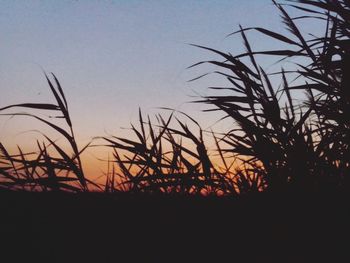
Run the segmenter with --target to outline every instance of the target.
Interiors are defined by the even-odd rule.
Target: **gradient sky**
[[[220,79],[210,78],[188,83],[188,80],[208,71],[208,67],[185,69],[190,65],[202,60],[213,59],[214,55],[186,44],[194,43],[236,53],[242,51],[242,42],[239,36],[224,38],[228,34],[238,29],[238,25],[267,27],[278,32],[285,32],[276,9],[269,0],[224,0],[218,1],[206,0],[138,1],[134,0],[78,1],[53,0],[41,1],[28,1],[0,0],[0,87],[1,91],[0,107],[13,103],[53,101],[42,71],[54,72],[60,81],[67,96],[76,133],[81,142],[86,142],[95,136],[126,133],[119,127],[129,127],[130,122],[137,122],[138,109],[140,106],[147,115],[162,111],[156,107],[169,107],[185,111],[196,118],[206,127],[214,124],[217,116],[200,113],[206,106],[186,103],[192,100],[191,95],[205,94],[207,86]],[[0,118],[0,141],[6,143],[26,143],[29,135],[20,133],[37,127],[33,120]],[[258,34],[248,34],[253,46],[257,50],[276,47],[276,43]],[[273,62],[263,59],[263,63],[267,67]],[[297,11],[290,10],[292,15]]]

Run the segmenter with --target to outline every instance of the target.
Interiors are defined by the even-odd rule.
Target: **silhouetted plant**
[[[157,116],[158,124],[154,126],[148,116],[148,121],[144,122],[140,111],[139,118],[139,130],[132,126],[132,130],[136,136],[137,140],[126,139],[118,137],[104,138],[114,150],[114,156],[121,172],[121,182],[119,185],[127,185],[130,192],[181,194],[190,194],[219,195],[236,194],[238,190],[237,184],[235,184],[233,178],[229,177],[227,164],[225,158],[222,159],[226,169],[220,169],[217,165],[212,162],[205,145],[203,131],[199,125],[195,120],[191,119],[191,122],[197,126],[199,135],[196,136],[185,123],[176,118],[179,129],[170,126],[174,117],[172,113],[168,119],[165,119],[159,115]]]
[[[10,113],[1,115],[16,116],[26,116],[36,119],[52,128],[65,138],[72,151],[72,155],[60,146],[53,140],[43,133],[48,143],[41,143],[37,142],[38,148],[38,152],[24,153],[18,148],[19,154],[15,155],[10,155],[2,143],[0,146],[0,174],[2,178],[0,185],[10,188],[18,188],[36,190],[59,190],[61,189],[74,191],[87,190],[87,180],[84,175],[80,155],[89,145],[89,144],[79,151],[76,141],[66,99],[60,84],[55,75],[52,74],[56,85],[56,89],[47,75],[46,78],[52,93],[54,96],[57,104],[37,103],[26,103],[11,105],[1,108],[0,111],[4,111],[11,108],[16,108],[20,107],[28,109],[38,109],[63,114],[53,118],[63,118],[69,129],[62,128],[52,122],[45,119],[34,114],[26,113]],[[53,157],[49,154],[48,147],[56,153]],[[79,181],[79,185],[68,183]],[[70,177],[72,173],[76,177]],[[33,158],[27,159],[29,157]]]
[[[229,132],[223,140],[232,148],[228,149],[241,158],[245,165],[252,166],[261,161],[263,169],[256,170],[266,179],[269,189],[278,190],[288,186],[309,189],[323,187],[332,187],[330,183],[338,186],[348,184],[349,164],[349,105],[349,77],[345,73],[349,67],[349,52],[350,48],[349,29],[350,5],[349,1],[309,1],[299,0],[290,5],[309,14],[292,19],[282,6],[274,2],[280,11],[284,23],[292,35],[284,35],[259,27],[243,28],[231,34],[241,33],[247,51],[236,56],[203,46],[196,46],[216,53],[223,57],[225,61],[206,61],[195,64],[209,63],[225,70],[217,72],[227,78],[232,87],[211,87],[211,89],[230,91],[233,95],[206,96],[202,102],[213,105],[215,110],[223,111],[237,123],[237,127]],[[312,61],[307,65],[297,64],[296,71],[281,72],[282,86],[279,90],[273,86],[268,76],[255,60],[258,55],[280,56],[284,58],[303,57]],[[249,30],[254,30],[290,46],[289,49],[262,51],[253,51],[245,32]],[[305,38],[294,21],[308,18],[321,19],[327,22],[326,35],[319,37],[312,35],[310,40]],[[304,103],[294,105],[291,93],[295,90],[304,90],[307,94]],[[304,84],[291,86],[288,80],[289,76],[304,80]],[[295,4],[310,5],[312,10]],[[243,62],[242,58],[249,58],[250,64]]]
[[[307,13],[292,19],[281,4],[275,4],[289,33],[284,35],[261,27],[242,28],[232,34],[241,34],[246,51],[235,55],[199,45],[194,46],[216,53],[223,59],[196,63],[192,67],[207,63],[219,68],[216,72],[227,79],[229,87],[209,87],[222,94],[205,96],[199,102],[214,106],[210,109],[222,112],[235,121],[235,127],[221,135],[211,132],[212,139],[216,146],[215,151],[221,162],[213,161],[213,149],[207,149],[204,134],[211,133],[202,129],[198,123],[186,114],[191,126],[172,115],[167,120],[158,114],[156,126],[149,118],[145,122],[140,111],[139,118],[139,128],[131,127],[136,139],[116,137],[103,138],[113,150],[116,168],[109,159],[104,192],[111,193],[126,191],[140,193],[149,193],[223,195],[233,195],[266,190],[281,191],[291,188],[299,190],[330,189],[349,189],[350,155],[350,76],[346,74],[350,66],[350,2],[346,0],[322,0],[316,1],[296,0],[285,6]],[[65,96],[59,82],[53,74],[56,86],[46,77],[57,104],[33,103],[18,104],[0,108],[0,112],[15,107],[60,112],[68,128],[62,128],[52,122],[33,114],[25,113],[1,114],[13,116],[28,116],[46,124],[64,137],[71,149],[71,153],[58,146],[56,142],[44,134],[46,143],[37,142],[38,152],[25,153],[18,147],[18,154],[12,155],[0,142],[0,187],[15,189],[51,191],[68,190],[73,191],[88,190],[88,183],[93,184],[84,176],[80,155],[90,144],[79,150],[75,138]],[[302,58],[301,62],[295,64],[295,69],[269,74],[259,65],[256,58],[261,55],[279,57],[281,62],[288,58]],[[254,51],[247,37],[248,30],[260,33],[288,47],[275,50]],[[326,27],[323,36],[304,35],[295,20],[314,19],[324,22]],[[301,91],[306,94],[301,102],[296,102],[294,94]],[[272,75],[280,76],[281,85],[275,86]]]

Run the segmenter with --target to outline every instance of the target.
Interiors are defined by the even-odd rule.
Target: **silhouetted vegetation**
[[[0,115],[13,117],[24,116],[43,124],[54,131],[57,140],[40,131],[44,141],[36,140],[37,149],[27,153],[19,146],[17,153],[10,153],[4,142],[0,142],[0,262],[236,262],[349,262],[347,239],[350,233],[349,221],[350,169],[350,76],[347,72],[350,68],[350,0],[297,0],[288,2],[287,8],[296,8],[303,14],[294,18],[289,16],[284,6],[274,2],[289,33],[283,34],[259,27],[243,28],[229,35],[241,35],[246,51],[241,54],[232,54],[206,47],[193,45],[219,55],[217,60],[199,62],[191,67],[209,64],[215,66],[215,72],[227,80],[228,86],[208,87],[215,93],[201,98],[196,102],[208,105],[207,111],[217,111],[224,114],[222,121],[231,120],[235,123],[231,130],[216,132],[203,129],[196,120],[181,112],[171,111],[168,115],[144,116],[140,109],[138,126],[131,125],[131,132],[127,138],[116,136],[103,136],[84,146],[79,148],[63,90],[55,75],[45,77],[56,103],[24,103],[0,107]],[[88,147],[105,147],[113,152],[113,159],[105,160],[108,166],[105,183],[95,183],[85,176],[81,156]],[[256,51],[248,39],[250,31],[273,39],[286,48]],[[294,61],[293,66],[270,73],[259,64],[259,56],[276,57],[277,64],[289,60]],[[324,35],[303,34],[297,21],[317,20],[325,25]],[[205,74],[192,80],[209,76]],[[38,112],[49,113],[43,117]],[[18,112],[24,108],[28,113]]]
[[[53,140],[46,135],[42,134],[47,141],[41,143],[37,140],[38,152],[24,153],[18,146],[18,154],[10,154],[6,149],[2,143],[0,143],[0,157],[1,163],[0,172],[2,179],[0,182],[0,187],[14,189],[52,191],[64,190],[75,191],[85,191],[89,182],[84,175],[80,155],[88,146],[87,144],[83,149],[79,150],[75,138],[71,120],[68,109],[68,105],[64,93],[56,76],[52,74],[56,85],[56,88],[46,75],[47,81],[57,104],[38,103],[25,103],[7,106],[0,109],[0,111],[18,107],[30,109],[36,109],[49,111],[59,115],[53,115],[53,118],[63,118],[68,128],[60,127],[53,122],[45,119],[34,114],[26,113],[11,113],[2,115],[17,116],[27,116],[36,119],[52,128],[62,136],[66,141],[68,146],[71,150],[71,153],[61,147]],[[52,149],[55,151],[53,156],[50,152]],[[77,181],[77,185],[69,183]]]
[[[232,148],[228,149],[238,157],[245,157],[242,161],[266,180],[269,190],[280,190],[290,188],[309,190],[339,187],[348,188],[349,160],[349,123],[348,112],[349,104],[348,87],[350,83],[345,74],[348,68],[349,46],[349,30],[348,17],[350,13],[349,1],[296,1],[305,6],[289,5],[308,14],[292,19],[281,5],[275,3],[280,12],[284,23],[291,35],[284,35],[261,28],[243,28],[231,34],[241,34],[246,48],[246,53],[234,55],[205,47],[199,47],[216,53],[222,57],[225,61],[207,61],[196,64],[209,63],[216,65],[219,69],[218,74],[222,74],[231,83],[232,87],[212,87],[212,89],[228,90],[228,94],[217,96],[206,96],[202,102],[214,106],[215,110],[223,111],[237,123],[237,127],[221,138]],[[282,60],[303,57],[304,64],[295,63],[295,70],[280,71],[282,84],[278,87],[274,87],[268,75],[256,61],[258,55],[279,56]],[[275,50],[253,51],[246,34],[251,29],[288,45],[288,49]],[[295,22],[298,19],[309,19],[311,18],[323,20],[326,25],[325,35],[320,37],[312,35],[305,38]],[[303,91],[307,95],[303,102],[295,103],[292,96],[294,91]],[[256,163],[262,163],[260,169],[255,169]],[[248,58],[250,62],[244,62],[244,58]]]
[[[50,89],[56,100],[57,104],[26,103],[7,106],[0,109],[3,112],[11,108],[38,109],[61,114],[54,118],[64,118],[67,128],[61,127],[51,121],[30,113],[8,113],[3,115],[32,117],[51,127],[65,139],[68,147],[62,148],[51,138],[44,134],[45,142],[37,142],[38,152],[25,153],[18,147],[18,154],[12,154],[0,143],[0,187],[6,189],[52,191],[66,190],[76,192],[99,189],[109,192],[158,193],[189,195],[235,195],[249,192],[296,190],[306,191],[323,190],[348,190],[350,186],[349,174],[350,170],[350,77],[346,73],[350,66],[350,2],[343,0],[311,1],[300,0],[291,2],[286,6],[298,9],[305,14],[295,18],[290,17],[283,6],[274,2],[289,33],[285,35],[258,27],[242,28],[230,35],[241,34],[246,51],[240,54],[233,54],[197,45],[193,46],[216,53],[221,59],[196,63],[192,67],[207,63],[214,65],[217,73],[228,80],[228,87],[209,87],[219,94],[203,97],[199,102],[212,106],[208,110],[220,111],[236,122],[235,126],[223,134],[203,130],[195,120],[185,115],[193,128],[172,114],[167,119],[159,115],[155,125],[148,117],[146,122],[140,111],[139,118],[139,128],[131,127],[137,139],[114,137],[104,137],[105,145],[112,148],[117,166],[107,178],[104,186],[93,183],[84,176],[80,155],[89,145],[79,149],[76,142],[65,96],[57,78],[53,75],[54,83],[46,76]],[[258,56],[277,56],[280,62],[289,59],[298,58],[294,68],[268,74],[258,62]],[[248,31],[254,31],[281,43],[286,49],[255,51],[248,39]],[[296,20],[318,19],[325,24],[325,31],[323,36],[303,35]],[[209,133],[217,148],[208,150],[205,141]],[[296,101],[293,94],[305,92],[304,101]],[[276,81],[271,80],[272,75],[280,75],[280,84],[276,86]],[[213,161],[213,152],[220,158],[220,163]]]

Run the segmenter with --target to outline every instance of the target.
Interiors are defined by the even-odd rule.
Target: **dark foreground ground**
[[[131,196],[115,196],[93,193],[85,194],[14,193],[0,191],[0,262],[181,262],[350,262],[350,205],[348,195],[339,193],[305,194],[265,194],[237,199],[223,198],[190,198]]]

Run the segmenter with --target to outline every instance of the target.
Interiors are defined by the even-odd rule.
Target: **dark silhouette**
[[[11,116],[24,115],[45,123],[63,137],[69,147],[65,149],[43,133],[44,142],[37,142],[37,153],[25,153],[18,147],[18,154],[11,154],[0,142],[0,192],[1,204],[0,235],[4,243],[0,248],[0,258],[8,258],[4,262],[18,261],[75,262],[200,262],[204,261],[219,262],[223,260],[245,262],[316,262],[320,259],[336,262],[348,262],[345,239],[349,234],[349,207],[347,203],[350,187],[350,77],[348,73],[350,66],[350,1],[346,0],[288,1],[288,6],[303,13],[300,17],[291,18],[283,6],[274,2],[289,33],[285,35],[258,27],[242,28],[230,35],[240,34],[247,52],[236,55],[201,46],[195,46],[218,54],[222,60],[200,62],[190,67],[208,63],[213,64],[217,69],[216,73],[226,78],[230,87],[209,87],[219,93],[196,101],[211,106],[208,110],[220,111],[237,123],[235,127],[223,134],[203,130],[196,121],[186,114],[173,112],[168,118],[157,116],[157,124],[139,114],[139,128],[131,127],[136,139],[103,136],[104,146],[113,148],[114,157],[104,185],[94,183],[84,176],[81,154],[90,144],[78,149],[64,93],[56,76],[46,77],[57,104],[37,103],[23,103],[0,108],[1,113],[13,108],[39,109],[54,113],[65,120],[65,127],[31,113],[3,113]],[[256,62],[260,55],[277,56],[280,60],[302,58],[303,64],[295,63],[295,70],[283,70],[269,74]],[[254,31],[280,42],[284,49],[255,51],[248,39],[248,31]],[[296,23],[300,19],[318,19],[326,24],[323,36],[304,35]],[[205,137],[209,133],[216,146],[214,150],[206,148]],[[302,102],[295,101],[294,94],[302,90],[306,95]],[[281,85],[275,87],[271,75],[280,75]],[[213,151],[221,162],[213,161]],[[187,123],[175,114],[185,116]]]
[[[80,156],[89,145],[79,150],[75,139],[66,99],[57,78],[53,75],[55,85],[46,77],[57,104],[37,103],[25,103],[2,107],[0,111],[18,107],[58,112],[66,122],[68,128],[60,127],[50,121],[29,113],[10,113],[5,115],[25,115],[45,123],[63,136],[72,152],[68,152],[56,144],[54,140],[43,134],[47,142],[38,144],[38,153],[34,157],[19,150],[19,154],[11,155],[1,143],[2,163],[0,185],[8,189],[87,191],[89,186],[109,192],[127,191],[131,192],[180,194],[231,195],[263,191],[290,191],[348,190],[349,186],[349,118],[350,97],[348,87],[350,80],[346,73],[350,58],[349,25],[347,21],[350,6],[348,1],[297,1],[303,5],[289,4],[307,14],[293,19],[280,4],[275,3],[290,34],[284,35],[259,27],[243,28],[231,34],[241,34],[246,49],[245,53],[234,55],[202,46],[194,45],[218,54],[225,61],[203,61],[192,66],[209,63],[218,67],[217,73],[225,77],[232,87],[210,87],[224,95],[208,96],[199,101],[213,106],[212,110],[222,111],[238,125],[222,135],[211,132],[222,164],[214,163],[205,143],[203,130],[195,120],[185,114],[193,125],[189,126],[179,119],[173,124],[173,113],[166,119],[159,115],[157,125],[152,124],[150,117],[145,122],[140,111],[140,129],[131,126],[137,140],[116,137],[103,139],[114,149],[114,155],[119,171],[107,176],[106,184],[102,186],[93,183],[84,176]],[[304,57],[304,64],[295,64],[295,70],[273,72],[281,76],[281,85],[275,88],[269,76],[258,63],[256,59],[259,55],[283,57],[280,61],[297,57]],[[281,50],[254,51],[245,32],[253,30],[261,33],[289,47]],[[295,21],[310,18],[319,19],[326,24],[324,36],[303,36]],[[303,91],[307,94],[303,102],[296,102],[292,93],[297,91]],[[47,150],[48,147],[59,156],[52,157]],[[240,162],[242,167],[232,168]],[[196,126],[197,132],[190,130]]]

